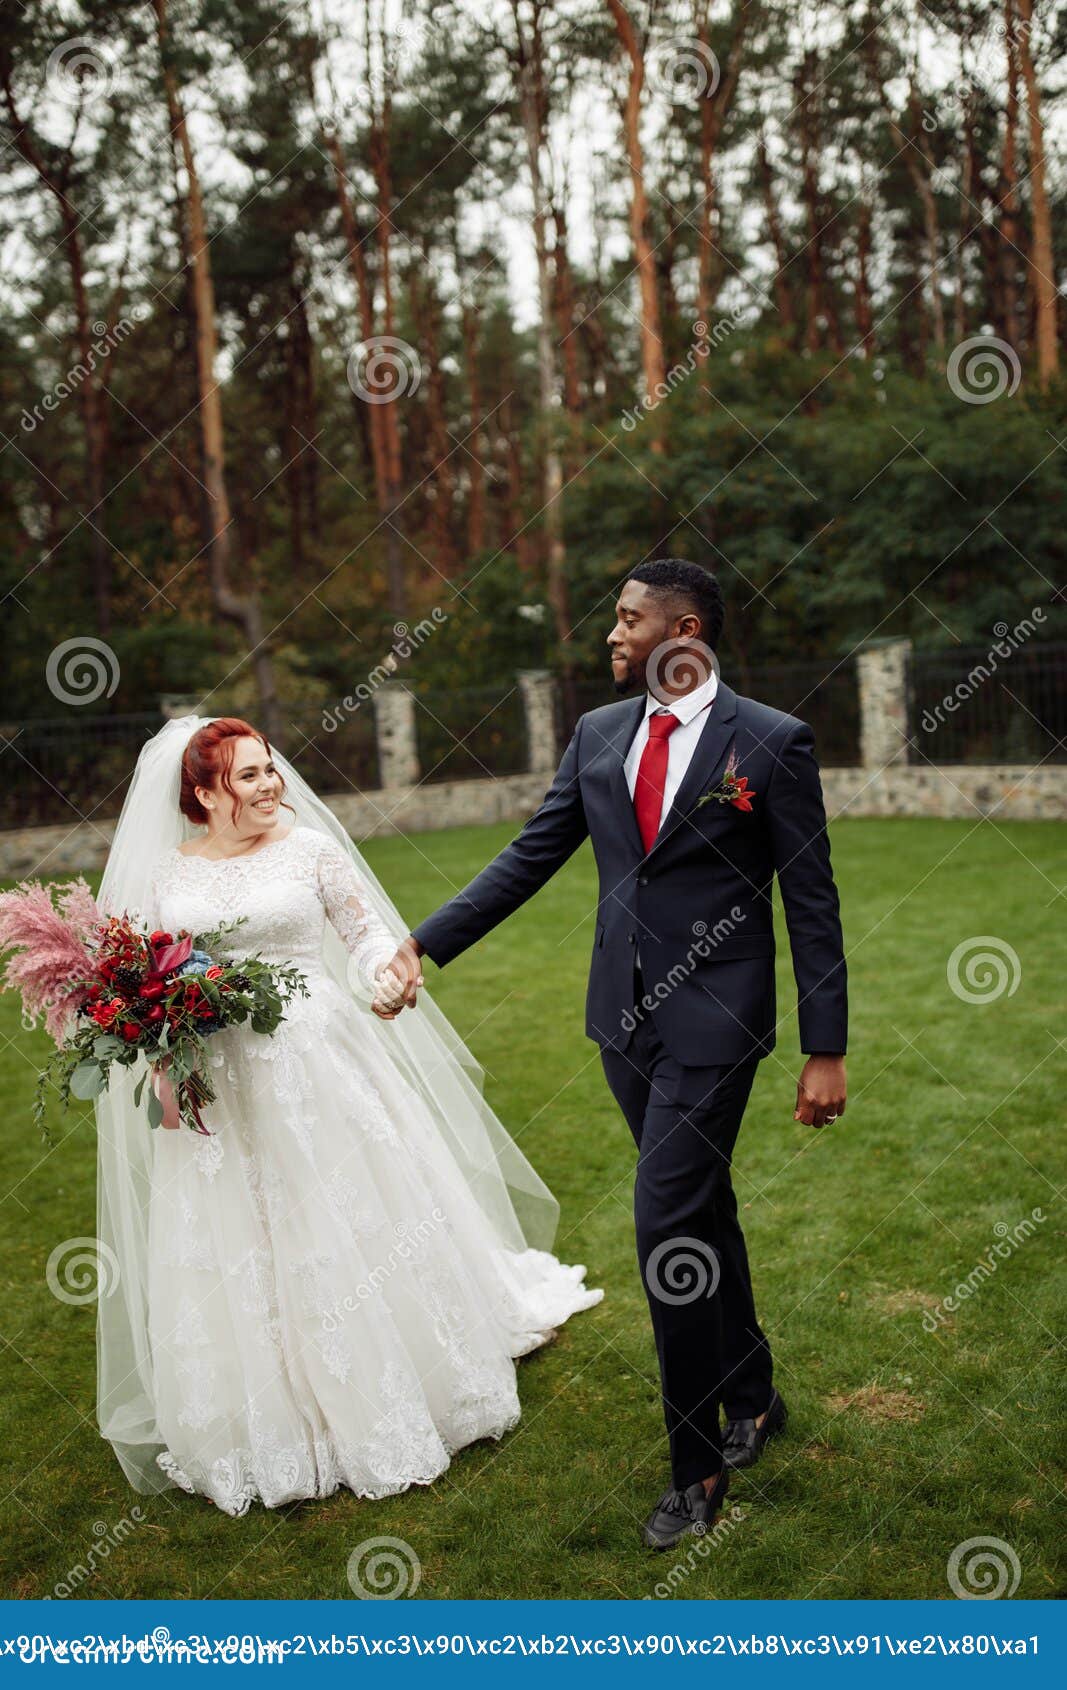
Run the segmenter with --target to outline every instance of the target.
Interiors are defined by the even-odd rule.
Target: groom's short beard
[[[625,674],[621,677],[614,677],[614,685],[616,693],[622,696],[632,692],[637,685],[640,671],[634,665],[628,665]]]

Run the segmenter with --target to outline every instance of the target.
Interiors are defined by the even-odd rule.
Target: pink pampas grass
[[[86,948],[103,918],[87,884],[80,878],[54,891],[34,881],[21,884],[16,890],[0,895],[0,952],[11,951],[3,977],[3,988],[20,991],[25,1016],[33,1023],[42,1015],[48,1032],[57,1044],[61,1042],[69,1015],[82,999],[78,988],[93,964]]]

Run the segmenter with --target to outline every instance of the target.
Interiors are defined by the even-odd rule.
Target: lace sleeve
[[[317,865],[318,888],[328,919],[345,944],[361,983],[369,990],[373,990],[377,971],[393,957],[399,941],[390,934],[384,923],[365,898],[351,857],[332,841],[324,838]]]

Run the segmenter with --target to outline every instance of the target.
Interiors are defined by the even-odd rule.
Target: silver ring
[[[837,1120],[839,1116],[835,1113],[825,1115],[825,1120],[828,1122],[832,1122]]]

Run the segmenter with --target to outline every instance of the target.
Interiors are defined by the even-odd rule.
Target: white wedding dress
[[[361,893],[353,861],[333,839],[300,825],[244,858],[213,860],[169,850],[155,868],[151,905],[162,927],[200,932],[242,917],[233,952],[296,965],[307,977],[311,996],[293,1001],[272,1038],[234,1027],[209,1038],[209,1072],[218,1099],[203,1112],[210,1136],[161,1128],[152,1135],[147,1223],[147,1329],[162,1474],[238,1516],[256,1499],[269,1506],[329,1494],[342,1485],[363,1497],[381,1497],[439,1477],[454,1451],[480,1438],[500,1438],[521,1417],[513,1359],[549,1341],[560,1324],[604,1295],[583,1285],[585,1268],[564,1265],[544,1250],[504,1248],[442,1136],[389,1050],[393,1029],[354,1002],[323,966],[326,921],[340,934],[363,980],[394,953],[395,941]]]

